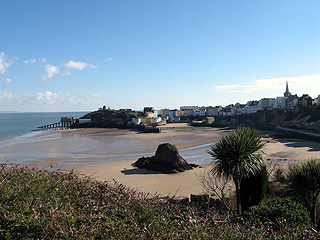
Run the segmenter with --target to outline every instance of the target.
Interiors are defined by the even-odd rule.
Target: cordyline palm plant
[[[310,159],[308,162],[304,163],[299,166],[297,166],[290,170],[286,177],[286,184],[287,192],[294,198],[299,201],[307,207],[310,213],[311,218],[314,224],[316,224],[316,205],[318,201],[320,193],[320,161],[316,161],[315,159]]]
[[[235,131],[228,135],[223,137],[215,144],[210,148],[212,149],[207,152],[215,159],[215,163],[212,168],[212,172],[218,176],[228,179],[232,178],[234,182],[236,187],[237,209],[237,213],[241,215],[241,206],[240,185],[242,178],[247,177],[250,175],[254,175],[261,169],[263,162],[261,149],[266,145],[260,141],[261,137],[258,136],[256,129],[248,127],[238,127]]]

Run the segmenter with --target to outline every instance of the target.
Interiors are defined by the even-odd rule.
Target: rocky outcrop
[[[144,157],[140,158],[135,162],[135,166],[141,168],[145,168],[150,170],[159,171],[166,173],[175,173],[182,172],[187,170],[191,170],[192,168],[198,166],[193,164],[188,164],[180,155],[176,146],[168,143],[165,143],[158,146],[155,156],[149,157]]]
[[[270,110],[259,111],[255,113],[251,114],[245,114],[233,116],[216,116],[215,119],[214,126],[236,126],[243,125],[255,127],[261,129],[265,129],[272,130],[276,126],[281,126],[289,128],[298,129],[303,129],[315,131],[320,133],[320,106],[314,106],[310,107],[297,107],[293,109],[287,110],[276,109]]]

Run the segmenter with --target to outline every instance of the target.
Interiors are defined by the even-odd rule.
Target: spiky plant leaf
[[[241,179],[250,175],[254,175],[261,169],[263,161],[262,157],[262,153],[261,149],[266,145],[260,141],[262,139],[257,135],[257,131],[255,129],[247,127],[240,127],[230,134],[221,138],[216,144],[214,144],[208,152],[214,159],[215,163],[211,171],[221,177],[228,179],[232,178],[236,186],[237,192],[238,214],[241,210],[240,201],[240,193],[239,191]]]

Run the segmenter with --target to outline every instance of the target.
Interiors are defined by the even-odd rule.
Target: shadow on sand
[[[306,151],[320,151],[320,144],[317,142],[310,141],[298,139],[292,138],[283,139],[279,139],[275,138],[275,140],[284,144],[288,147],[295,148],[310,148],[310,149]]]
[[[155,171],[144,169],[134,168],[136,169],[126,169],[121,171],[121,173],[122,173],[126,175],[142,175],[159,174],[163,174],[163,173],[159,171]]]

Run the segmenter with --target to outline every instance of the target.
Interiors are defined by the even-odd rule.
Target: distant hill
[[[119,110],[107,109],[105,110],[100,110],[89,113],[81,117],[81,119],[91,119],[92,123],[92,127],[118,127],[122,128],[123,127],[127,127],[127,123],[134,117],[139,117],[143,115],[143,113],[141,112],[137,112],[129,110]]]

